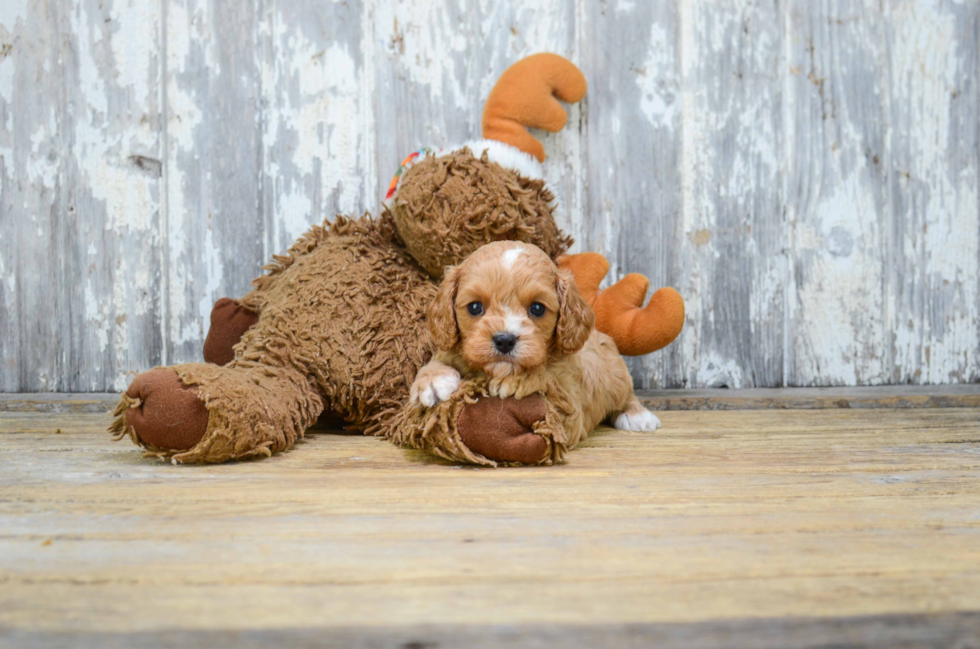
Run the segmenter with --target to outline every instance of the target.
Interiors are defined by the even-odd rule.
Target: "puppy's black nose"
[[[513,350],[517,342],[517,336],[511,333],[505,332],[498,332],[493,335],[492,340],[497,351],[503,354],[508,354]]]

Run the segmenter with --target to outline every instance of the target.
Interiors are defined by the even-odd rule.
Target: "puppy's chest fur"
[[[593,332],[583,348],[576,354],[553,356],[544,364],[536,368],[496,377],[469,366],[460,355],[449,352],[439,352],[435,359],[456,368],[463,379],[486,381],[487,393],[492,396],[523,398],[536,393],[541,394],[554,403],[563,416],[563,420],[570,447],[585,438],[590,431],[609,417],[624,410],[633,395],[632,380],[612,338],[598,331]]]

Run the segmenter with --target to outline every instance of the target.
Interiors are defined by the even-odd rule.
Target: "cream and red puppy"
[[[573,405],[562,419],[570,449],[598,424],[607,420],[617,428],[634,431],[651,431],[661,426],[658,418],[641,405],[632,390],[632,380],[612,338],[594,329],[594,312],[580,294],[570,273],[559,269],[543,251],[531,244],[508,241],[491,243],[478,249],[458,266],[448,268],[435,299],[428,312],[428,327],[439,351],[418,374],[411,388],[411,401],[430,407],[447,399],[459,387],[461,379],[484,374],[490,396],[522,398],[534,393],[551,394],[558,390]]]

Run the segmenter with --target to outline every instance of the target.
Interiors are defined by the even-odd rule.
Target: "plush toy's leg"
[[[125,407],[121,414],[126,425],[126,431],[137,435],[135,442],[141,442],[148,447],[184,451],[196,445],[205,434],[208,424],[208,412],[199,396],[199,389],[195,386],[186,386],[181,382],[177,373],[173,368],[157,368],[138,375],[131,384],[123,397]]]
[[[457,419],[457,429],[461,440],[469,449],[493,461],[509,463],[534,464],[543,459],[549,450],[547,440],[534,432],[534,424],[545,419],[546,407],[544,400],[536,394],[523,399],[484,397],[473,403],[463,404]]]
[[[152,370],[138,376],[124,395],[115,413],[116,417],[110,430],[119,438],[126,435],[153,455],[172,459],[176,463],[213,463],[261,455],[265,456],[290,448],[316,420],[323,409],[323,402],[312,382],[294,369],[236,361],[226,366],[199,363]]]
[[[512,398],[502,399],[484,396],[484,386],[474,381],[464,381],[450,399],[428,408],[417,404],[408,404],[387,424],[385,436],[399,446],[424,450],[449,460],[491,466],[499,464],[549,464],[560,462],[568,447],[568,441],[559,413],[552,402],[536,395],[519,400]]]
[[[216,301],[211,313],[211,325],[203,349],[204,361],[223,366],[235,358],[233,347],[238,343],[245,332],[258,322],[259,317],[257,313],[241,305],[238,301],[225,297]]]

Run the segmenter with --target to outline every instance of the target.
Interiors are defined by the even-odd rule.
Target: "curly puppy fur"
[[[480,382],[489,396],[522,398],[538,392],[554,405],[558,427],[547,431],[552,451],[541,461],[554,462],[586,436],[599,423],[610,418],[617,426],[633,430],[654,430],[660,421],[640,404],[633,392],[632,380],[612,338],[594,330],[594,314],[579,292],[569,271],[559,270],[552,259],[535,245],[499,241],[480,248],[457,267],[450,267],[429,310],[428,326],[440,352],[418,373],[411,390],[410,406],[418,417],[425,417],[428,409],[450,398],[463,382]]]
[[[552,197],[540,180],[529,180],[467,150],[439,157],[427,156],[405,172],[391,210],[375,220],[367,215],[355,220],[338,216],[334,222],[312,228],[253,282],[254,289],[240,303],[260,316],[235,347],[235,358],[225,366],[197,363],[172,366],[183,386],[195,386],[208,412],[207,429],[200,441],[187,450],[159,449],[140,436],[141,409],[148,406],[135,388],[121,400],[111,430],[117,437],[128,436],[152,454],[179,462],[219,462],[272,453],[290,448],[325,409],[341,415],[354,429],[399,440],[392,430],[393,416],[402,410],[415,375],[434,353],[425,324],[426,309],[433,301],[444,264],[458,263],[482,244],[504,238],[532,242],[557,258],[571,242],[554,223]],[[469,461],[472,456],[458,440],[454,418],[440,438],[426,447],[433,452]]]

